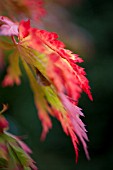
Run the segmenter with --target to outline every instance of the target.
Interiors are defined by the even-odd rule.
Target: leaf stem
[[[18,44],[15,39],[14,36],[11,36],[13,42],[16,46]]]

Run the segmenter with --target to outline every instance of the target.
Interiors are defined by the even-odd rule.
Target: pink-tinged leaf
[[[5,36],[14,36],[12,35],[17,36],[18,36],[18,24],[13,22],[8,18],[4,16],[0,16],[0,35]]]
[[[32,152],[32,150],[21,140],[19,139],[21,138],[7,132],[6,134],[10,135],[11,137],[15,139],[20,146],[26,153],[31,154]]]
[[[85,126],[82,121],[81,122],[80,116],[83,116],[83,112],[82,114],[81,109],[74,105],[68,100],[64,94],[60,94],[60,97],[69,115],[70,119],[71,122],[73,126],[73,130],[75,133],[79,138],[82,143],[87,159],[90,159],[87,149],[87,146],[85,141],[88,141],[88,138],[86,132]],[[73,139],[72,140],[73,142]]]
[[[14,169],[17,170],[24,169],[22,168],[26,167],[26,169],[30,169],[37,170],[37,167],[35,165],[35,161],[31,158],[29,154],[32,153],[32,152],[28,146],[17,137],[16,136],[11,134],[7,132],[4,133],[5,145],[7,142],[6,148],[7,146],[7,151],[8,165],[8,169],[11,169],[9,168],[10,166],[9,164],[11,156],[13,156],[13,160],[12,158],[11,160],[13,162],[11,162],[13,166]],[[13,149],[13,153],[12,151]],[[15,168],[14,166],[15,164]],[[12,170],[12,167],[11,168]]]
[[[20,140],[17,139],[19,144],[24,151],[29,154],[33,153],[32,152],[32,151],[24,142],[19,139]]]

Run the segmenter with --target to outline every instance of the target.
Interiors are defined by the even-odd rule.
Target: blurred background
[[[40,170],[106,170],[104,169],[113,170],[113,138],[112,107],[113,103],[112,99],[113,91],[113,49],[112,45],[113,41],[113,5],[113,1],[107,0],[58,0],[47,0],[46,3],[47,14],[42,22],[38,26],[57,33],[59,34],[59,38],[65,42],[68,48],[79,54],[84,59],[84,63],[80,65],[85,68],[90,84],[94,100],[92,103],[84,93],[80,100],[79,105],[83,110],[85,117],[83,120],[87,126],[86,127],[88,131],[89,140],[88,146],[91,160],[87,162],[82,146],[79,146],[79,160],[77,164],[75,162],[75,153],[70,138],[66,136],[63,132],[60,124],[57,120],[53,119],[53,126],[44,142],[40,142],[41,129],[42,131],[41,124],[37,117],[37,113],[33,101],[33,95],[30,88],[28,80],[25,74],[22,78],[22,84],[18,88],[17,86],[4,88],[0,87],[0,103],[9,103],[9,109],[6,114],[5,114],[10,123],[10,132],[23,137],[25,142],[30,146],[33,151],[33,158],[35,159]],[[2,81],[6,71],[4,69],[0,71],[0,83]]]

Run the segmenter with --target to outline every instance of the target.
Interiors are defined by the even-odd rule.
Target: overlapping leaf
[[[24,148],[22,148],[19,146],[19,142],[20,140],[15,137],[14,136],[9,134],[10,133],[4,133],[0,135],[0,151],[1,149],[0,156],[0,168],[5,170],[5,168],[9,170],[24,170],[25,168],[29,168],[29,170],[37,170],[37,168],[34,163],[35,163],[30,157],[27,152],[24,151]]]
[[[0,112],[0,169],[3,170],[7,169],[10,170],[23,170],[27,168],[29,168],[29,170],[37,170],[37,167],[35,166],[35,162],[33,161],[29,155],[29,154],[33,153],[32,152],[28,146],[22,141],[17,137],[13,135],[6,132],[6,130],[9,126],[8,122],[2,114],[4,112],[7,110],[7,105],[3,105],[3,109]]]

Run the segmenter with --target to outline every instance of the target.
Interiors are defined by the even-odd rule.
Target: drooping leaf
[[[42,134],[41,139],[44,139],[48,130],[52,127],[52,123],[49,115],[57,118],[61,123],[63,129],[66,134],[71,137],[74,147],[76,154],[76,161],[78,158],[78,143],[79,145],[78,137],[83,145],[87,158],[89,159],[86,142],[88,139],[85,127],[83,123],[80,119],[80,116],[83,116],[81,109],[77,107],[80,96],[84,90],[92,101],[92,95],[91,97],[89,82],[85,76],[86,74],[83,68],[76,64],[84,61],[76,55],[78,54],[74,54],[70,51],[65,49],[65,45],[57,39],[58,37],[56,33],[50,33],[46,31],[30,27],[30,21],[24,22],[26,21],[21,21],[19,27],[18,42],[14,42],[16,50],[11,60],[11,66],[9,70],[9,76],[13,79],[13,83],[9,83],[10,86],[15,82],[15,78],[19,78],[20,72],[18,62],[18,56],[20,56],[24,67],[29,79],[31,87],[33,91],[35,104],[38,111],[39,118],[42,122],[43,130]],[[15,63],[14,57],[17,57]]]
[[[39,111],[40,119],[41,119],[44,131],[43,136],[47,132],[50,127],[50,122],[48,125],[48,111],[53,116],[60,120],[65,133],[71,137],[75,150],[78,159],[78,151],[77,147],[78,141],[77,136],[81,140],[87,157],[89,160],[89,156],[87,150],[86,142],[88,139],[84,125],[79,117],[84,115],[83,114],[80,109],[76,106],[80,97],[82,91],[86,92],[92,101],[92,96],[90,92],[90,88],[88,80],[85,76],[86,74],[83,68],[76,64],[84,61],[80,58],[79,58],[77,54],[73,54],[71,51],[64,49],[65,45],[57,39],[58,37],[56,33],[50,33],[44,30],[40,30],[35,28],[31,28],[28,21],[26,22],[22,21],[19,26],[19,40],[21,45],[19,49],[23,48],[23,52],[20,50],[21,59],[26,61],[26,66],[24,63],[24,67],[28,67],[27,64],[30,65],[31,71],[34,66],[33,70],[38,70],[50,84],[46,85],[39,83],[38,81],[36,85],[36,75],[37,71],[34,75],[35,79],[33,77],[32,70],[29,74],[27,70],[26,71],[30,80],[31,87],[33,90],[35,98],[35,104]],[[38,97],[40,100],[39,102],[36,98],[36,93]],[[34,83],[35,85],[37,87],[34,87]],[[56,102],[56,106],[55,104],[54,100]],[[42,94],[41,96],[38,94]],[[42,56],[42,58],[39,57]]]

